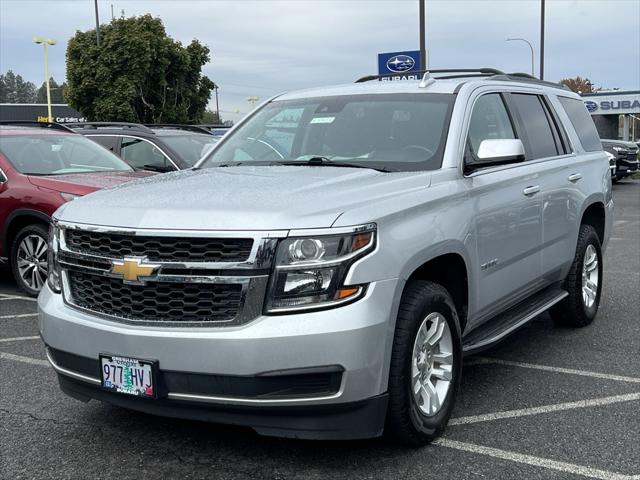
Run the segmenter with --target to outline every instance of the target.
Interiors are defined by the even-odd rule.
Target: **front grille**
[[[128,256],[147,257],[148,261],[165,262],[243,262],[248,260],[253,246],[253,238],[219,238],[139,236],[105,233],[84,230],[68,229],[65,232],[65,240],[68,249],[76,253],[87,254],[119,259]]]
[[[170,322],[180,324],[196,322],[225,322],[233,320],[239,313],[242,297],[242,286],[238,284],[152,282],[145,285],[127,285],[120,279],[70,270],[68,276],[71,295],[76,306],[133,322]]]

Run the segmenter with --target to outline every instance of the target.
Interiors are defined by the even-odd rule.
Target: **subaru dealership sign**
[[[616,91],[612,92],[600,92],[587,94],[583,94],[584,102],[586,107],[591,114],[598,115],[625,114],[640,114],[640,92],[633,92]]]
[[[421,79],[420,74],[414,73],[422,69],[420,62],[420,51],[404,51],[398,52],[382,53],[378,54],[378,75],[390,75],[391,77],[382,79],[401,79],[406,80]]]

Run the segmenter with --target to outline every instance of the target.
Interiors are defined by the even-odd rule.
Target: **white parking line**
[[[33,317],[39,315],[36,313],[30,313],[26,314],[22,314],[4,315],[0,316],[0,319],[9,319],[20,318]]]
[[[607,397],[555,404],[492,413],[454,418],[450,420],[449,425],[463,425],[512,418],[517,418],[527,416],[550,413],[560,411],[600,406],[640,400],[640,393],[625,394]]]
[[[3,300],[26,300],[35,302],[38,300],[35,298],[16,295],[2,294],[0,292],[0,301]]]
[[[50,366],[49,362],[45,360],[36,359],[29,357],[22,356],[4,352],[0,352],[0,359],[3,359],[15,361],[42,366]]]
[[[634,383],[640,383],[640,378],[636,377],[623,376],[611,374],[558,367],[520,362],[484,357],[477,357],[477,361],[472,364],[495,364],[519,367],[522,368],[534,369],[559,373],[576,375],[615,381]]]
[[[22,341],[39,339],[41,337],[37,336],[24,336],[22,337],[21,337],[0,338],[0,343],[12,342],[17,341]]]
[[[640,480],[640,475],[629,475],[606,471],[590,467],[523,454],[474,444],[441,438],[433,442],[434,445],[482,455],[532,466],[545,468],[558,471],[600,480]]]

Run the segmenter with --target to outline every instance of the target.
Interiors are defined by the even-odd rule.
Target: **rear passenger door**
[[[544,94],[513,92],[508,97],[521,133],[526,153],[526,162],[536,166],[539,173],[540,194],[542,205],[541,273],[546,285],[564,279],[568,260],[572,260],[575,247],[572,232],[577,231],[578,209],[571,191],[576,182],[580,182],[579,166],[575,164],[575,158],[572,154],[567,135],[549,98]]]
[[[475,235],[477,252],[474,283],[477,287],[475,293],[476,310],[470,317],[470,329],[478,324],[511,306],[540,288],[542,231],[541,218],[542,201],[539,192],[539,169],[520,159],[505,163],[465,172],[465,182],[469,191],[470,203],[474,217],[473,231]],[[483,140],[511,139],[522,139],[516,122],[508,107],[505,94],[489,92],[472,99],[473,104],[466,139],[465,163],[473,163],[475,154]]]

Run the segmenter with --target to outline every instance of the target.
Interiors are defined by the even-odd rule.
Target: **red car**
[[[54,211],[64,203],[102,188],[111,186],[154,174],[150,172],[135,171],[122,160],[101,146],[61,125],[35,123],[30,125],[24,124],[0,124],[0,264],[8,263],[19,286],[30,295],[35,296],[46,282],[47,274],[48,229],[50,218]]]

